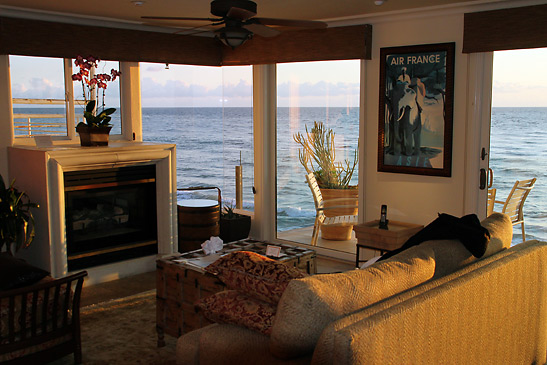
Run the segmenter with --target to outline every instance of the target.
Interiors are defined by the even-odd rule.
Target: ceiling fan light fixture
[[[224,44],[234,49],[240,46],[248,40],[252,38],[253,33],[248,30],[244,28],[240,27],[225,26],[215,32],[218,39]]]

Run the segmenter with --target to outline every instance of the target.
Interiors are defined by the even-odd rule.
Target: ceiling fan
[[[318,29],[327,27],[326,23],[319,21],[280,19],[255,17],[257,14],[257,4],[250,0],[213,0],[211,3],[211,12],[216,18],[175,17],[149,16],[142,16],[143,19],[162,20],[179,20],[210,21],[212,26],[224,25],[223,27],[215,31],[215,37],[233,49],[241,45],[247,40],[252,38],[254,34],[264,37],[272,37],[278,35],[281,31],[268,26],[280,26]]]

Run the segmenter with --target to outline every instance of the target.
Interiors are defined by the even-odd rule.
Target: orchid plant
[[[92,127],[105,127],[110,126],[111,115],[117,110],[114,108],[105,108],[105,92],[107,87],[107,83],[115,80],[122,74],[117,70],[111,69],[110,74],[105,73],[97,74],[93,74],[92,70],[97,69],[100,59],[90,56],[86,58],[78,55],[73,63],[79,68],[79,72],[72,75],[72,80],[81,82],[85,102],[84,117],[87,123],[81,122],[77,125],[79,126],[82,124]],[[98,99],[101,98],[101,109],[99,113],[97,105]]]

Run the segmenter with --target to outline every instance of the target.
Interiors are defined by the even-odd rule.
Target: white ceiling
[[[86,18],[87,25],[91,21],[110,21],[126,23],[125,26],[133,26],[150,25],[166,27],[194,27],[206,24],[202,22],[180,21],[159,21],[151,24],[141,18],[141,16],[170,16],[193,17],[210,17],[210,0],[142,0],[140,6],[135,5],[136,0],[94,0],[90,1],[76,0],[0,0],[0,15],[8,16],[39,17],[47,15]],[[290,19],[319,20],[328,21],[362,17],[378,13],[393,12],[429,7],[444,7],[457,4],[473,4],[497,1],[500,0],[386,0],[382,6],[376,6],[374,0],[254,0],[257,4],[259,17]]]

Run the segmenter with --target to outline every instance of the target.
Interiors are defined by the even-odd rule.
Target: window
[[[332,130],[335,136],[335,161],[344,164],[348,161],[351,169],[356,158],[355,154],[358,147],[359,125],[359,100],[360,60],[279,64],[277,68],[277,221],[277,237],[300,243],[310,244],[316,214],[312,193],[306,181],[306,170],[299,159],[299,151],[303,147],[293,139],[300,133],[306,139],[306,129],[310,134],[315,122],[321,122],[325,131]],[[318,246],[343,249],[338,240],[328,242],[319,240]],[[349,186],[356,186],[358,182],[358,167],[356,164],[352,177],[349,181]],[[348,250],[355,251],[354,243],[348,245]]]
[[[13,110],[13,125],[15,138],[20,139],[38,136],[51,136],[57,139],[67,139],[75,135],[70,128],[74,128],[77,123],[83,120],[83,99],[81,83],[72,81],[71,76],[79,70],[72,61],[63,59],[55,58],[20,56],[9,55]],[[110,134],[121,134],[120,91],[118,79],[108,84],[105,102],[106,107],[114,107],[118,109],[112,116],[113,129]],[[111,61],[101,61],[97,73],[109,73],[112,68],[119,70],[119,63]],[[73,87],[74,100],[67,100],[65,86]],[[70,115],[75,115],[72,121]]]
[[[177,179],[178,189],[198,186],[219,187],[222,192],[223,205],[236,205],[235,178],[236,166],[242,165],[243,186],[242,209],[250,211],[254,210],[254,198],[252,193],[254,164],[253,149],[252,84],[252,70],[251,66],[233,67],[213,67],[140,63],[141,80],[143,140],[160,143],[175,143],[177,147]],[[214,190],[209,192],[203,191],[206,198],[216,199]],[[190,194],[182,191],[181,195]]]
[[[29,57],[25,56],[10,56],[11,87],[13,102],[14,134],[16,138],[30,137],[38,135],[67,136],[66,109],[64,83],[64,70],[63,59],[57,58]]]

